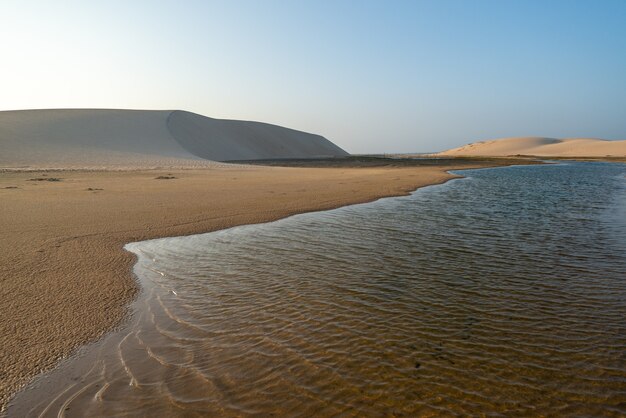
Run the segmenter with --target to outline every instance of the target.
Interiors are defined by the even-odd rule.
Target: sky
[[[512,136],[586,137],[626,140],[626,0],[600,0],[386,1],[298,0],[220,1],[127,1],[0,0],[0,110],[62,108],[182,109],[217,118],[256,120],[320,134],[352,153],[430,152],[442,150],[478,140]]]

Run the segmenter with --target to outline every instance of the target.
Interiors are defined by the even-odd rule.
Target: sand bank
[[[0,172],[0,330],[0,407],[5,406],[11,393],[41,371],[49,369],[79,346],[95,339],[121,322],[138,289],[131,273],[134,257],[121,249],[125,243],[155,238],[207,232],[237,225],[269,221],[297,213],[334,208],[348,204],[370,201],[381,197],[405,194],[419,187],[443,182],[454,177],[445,170],[512,163],[513,162],[459,162],[437,166],[344,168],[231,167],[187,170]]]

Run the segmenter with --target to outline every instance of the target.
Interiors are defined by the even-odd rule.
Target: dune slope
[[[518,137],[476,142],[461,147],[448,150],[437,154],[443,156],[506,156],[523,155],[561,157],[626,157],[626,141],[615,141],[587,138],[572,138],[562,139],[539,137]]]
[[[114,110],[102,109],[52,109],[44,110],[0,111],[0,167],[95,167],[118,166],[138,167],[159,166],[201,166],[207,164],[206,160],[219,161],[288,158],[304,158],[345,156],[347,153],[323,137],[273,125],[255,122],[213,119],[188,112],[177,111]]]
[[[172,111],[168,119],[168,127],[173,137],[182,147],[194,155],[211,160],[221,161],[289,158],[306,158],[348,156],[346,152],[322,136],[312,134],[278,126],[259,122],[215,119],[184,111]]]

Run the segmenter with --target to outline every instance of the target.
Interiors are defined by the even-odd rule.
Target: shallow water
[[[239,227],[214,233],[128,244],[127,248],[140,256],[135,270],[145,290],[134,306],[135,315],[125,328],[86,348],[17,396],[9,409],[9,415],[91,416],[96,415],[187,415],[391,416],[492,414],[513,415],[626,415],[626,166],[621,164],[573,163],[462,171],[467,178],[419,190],[410,196],[297,216],[267,224]]]

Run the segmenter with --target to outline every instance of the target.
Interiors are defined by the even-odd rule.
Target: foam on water
[[[144,288],[127,325],[40,378],[12,401],[9,415],[74,416],[112,415],[193,415],[387,416],[503,414],[510,415],[620,415],[626,412],[626,166],[618,164],[574,163],[463,171],[466,178],[422,189],[410,196],[293,217],[273,223],[240,227],[209,234],[132,243],[126,248],[139,256],[135,271]]]

